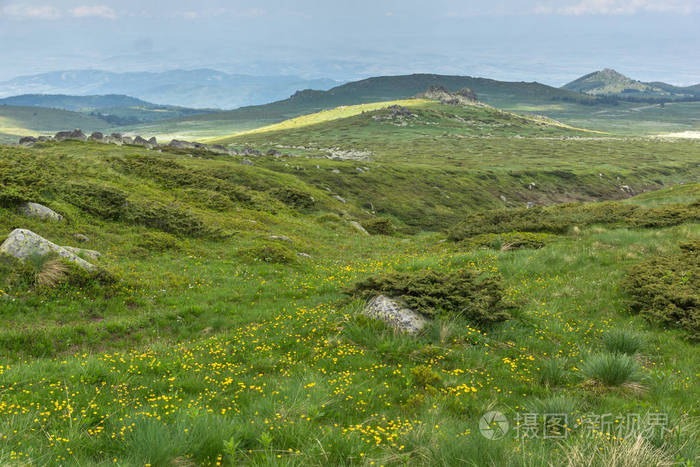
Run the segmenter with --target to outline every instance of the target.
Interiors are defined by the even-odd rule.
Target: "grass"
[[[472,211],[505,204],[498,198],[501,188],[521,205],[532,192],[543,198],[581,189],[591,198],[619,193],[617,177],[653,182],[693,181],[694,146],[681,142],[520,139],[504,137],[470,139],[454,156],[464,167],[433,152],[408,162],[400,154],[410,144],[383,150],[371,161],[260,157],[250,166],[228,157],[203,158],[78,142],[0,149],[0,236],[21,225],[59,244],[98,250],[116,281],[109,285],[90,280],[39,288],[16,274],[16,265],[0,263],[0,463],[54,465],[283,465],[566,465],[583,465],[587,459],[636,459],[640,465],[666,459],[692,465],[700,454],[697,444],[700,355],[686,330],[654,323],[630,313],[630,297],[621,286],[630,268],[656,256],[666,254],[700,234],[698,222],[649,228],[591,225],[547,237],[540,249],[497,249],[447,242],[441,229]],[[511,320],[479,324],[454,316],[437,317],[418,338],[398,334],[358,313],[362,302],[344,297],[343,288],[379,274],[452,273],[463,270],[498,278]],[[500,410],[511,422],[531,410],[558,410],[577,418],[586,414],[667,413],[669,429],[644,441],[618,439],[574,427],[563,443],[536,438],[518,439],[513,430],[501,441],[486,440],[479,431],[479,418],[488,410]],[[220,235],[199,235],[191,230],[172,231],[170,222],[146,222],[123,214],[134,206],[168,206],[156,216],[183,213]],[[11,204],[25,196],[38,200],[65,215],[67,223],[52,223],[21,217]],[[624,328],[643,340],[643,355],[601,353],[607,335]],[[394,235],[359,235],[347,221],[389,218],[399,231]],[[694,196],[690,188],[670,188],[627,203],[658,206]],[[260,251],[273,245],[295,261],[255,261]],[[575,172],[575,178],[546,173],[558,170]],[[86,235],[89,241],[76,245],[75,233]],[[586,167],[580,167],[581,154],[590,154]],[[633,390],[641,380],[646,391]]]

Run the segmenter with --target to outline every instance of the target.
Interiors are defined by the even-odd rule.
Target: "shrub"
[[[147,232],[140,235],[137,245],[138,247],[143,248],[151,252],[160,252],[168,250],[173,250],[179,247],[177,238],[170,234],[163,232]]]
[[[465,242],[468,248],[489,248],[497,250],[534,249],[538,249],[544,247],[551,239],[552,235],[543,233],[521,232],[510,232],[512,233],[492,234],[482,234],[471,238]]]
[[[19,186],[7,186],[0,184],[0,207],[11,208],[27,201],[36,201],[40,199],[38,195],[28,188]]]
[[[310,209],[314,207],[315,203],[315,199],[309,194],[293,188],[287,187],[282,188],[275,188],[269,191],[270,196],[295,209]]]
[[[168,205],[159,203],[141,204],[132,203],[124,217],[125,221],[161,230],[172,234],[194,236],[215,236],[216,232],[208,227],[205,222],[189,212],[182,209],[175,205]]]
[[[218,211],[224,211],[233,207],[233,204],[230,198],[219,192],[203,189],[189,188],[184,191],[185,197],[206,208]]]
[[[83,182],[80,183],[76,182],[67,185],[64,190],[66,201],[80,208],[89,213],[108,220],[116,220],[123,216],[127,208],[127,195],[119,190],[106,186]]]
[[[376,218],[371,220],[363,221],[362,225],[367,232],[373,235],[385,235],[390,236],[396,234],[396,229],[391,220],[387,218]]]
[[[641,314],[651,321],[670,326],[680,326],[690,331],[693,339],[700,339],[700,238],[679,246],[682,251],[678,254],[662,255],[632,267],[622,285],[631,296],[630,305],[632,311]]]
[[[404,301],[408,307],[427,316],[450,315],[458,315],[479,323],[488,323],[506,320],[510,317],[507,311],[509,307],[503,302],[503,288],[498,278],[482,275],[470,269],[461,269],[453,272],[445,272],[430,270],[406,273],[394,272],[371,277],[359,282],[349,289],[345,293],[367,299],[382,294]]]
[[[515,232],[544,232],[556,234],[564,233],[574,226],[584,226],[594,224],[604,224],[623,225],[633,227],[664,227],[700,220],[700,202],[670,205],[656,208],[642,208],[634,205],[618,202],[606,202],[589,204],[573,203],[544,207],[492,210],[472,214],[448,231],[448,238],[454,241],[460,241],[481,234]]]
[[[605,353],[590,356],[584,360],[581,370],[583,375],[587,378],[598,381],[608,386],[619,386],[628,383],[639,382],[642,378],[642,374],[638,363],[629,355],[616,353]]]
[[[441,383],[442,379],[440,375],[434,371],[429,367],[425,365],[419,365],[411,369],[411,374],[415,385],[422,388],[434,388],[438,387]]]
[[[642,345],[642,339],[637,335],[626,330],[621,329],[619,330],[612,330],[602,339],[607,350],[613,353],[619,353],[633,355],[638,352]]]
[[[260,262],[270,263],[287,264],[296,262],[296,255],[287,247],[278,243],[265,242],[245,249],[239,250],[239,255],[253,261]]]

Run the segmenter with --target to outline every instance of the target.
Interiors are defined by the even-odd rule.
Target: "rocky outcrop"
[[[453,105],[467,105],[477,103],[478,99],[475,93],[471,89],[465,88],[453,93],[450,90],[443,86],[431,86],[424,92],[415,97],[420,98],[440,101],[442,104]]]
[[[404,306],[397,300],[380,294],[368,302],[363,311],[366,315],[384,322],[398,331],[415,334],[421,331],[427,325],[427,320],[420,314]]]
[[[100,142],[104,141],[104,134],[103,134],[100,132],[93,132],[88,138],[89,141],[93,141]]]
[[[25,145],[30,146],[37,142],[38,141],[37,138],[32,137],[30,136],[26,136],[28,137],[23,137],[19,140],[19,144],[21,145]]]
[[[76,129],[72,131],[65,131],[57,132],[54,136],[54,141],[75,140],[86,141],[87,139],[86,135],[79,129]]]
[[[51,242],[31,231],[23,229],[14,229],[0,247],[0,255],[4,254],[13,257],[22,262],[33,256],[45,256],[50,254],[54,254],[88,271],[92,272],[97,270],[96,266],[82,259],[73,252],[65,248]]]
[[[51,220],[59,222],[64,220],[63,216],[57,213],[51,209],[47,207],[37,203],[30,202],[26,202],[19,206],[19,212],[24,216],[36,218],[44,220]]]
[[[369,236],[370,235],[367,231],[359,222],[355,221],[350,221],[349,224],[352,227],[356,230],[363,235]]]

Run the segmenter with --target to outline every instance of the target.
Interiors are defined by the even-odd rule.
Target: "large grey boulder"
[[[372,317],[383,321],[395,329],[404,332],[411,334],[415,334],[421,331],[427,323],[427,320],[420,314],[402,305],[399,301],[383,295],[379,295],[368,302],[362,313]]]
[[[102,256],[100,252],[93,250],[79,248],[75,247],[67,246],[63,246],[63,248],[76,255],[81,256],[87,257],[91,260],[98,260]]]
[[[86,141],[87,137],[80,129],[76,129],[72,131],[65,131],[57,132],[54,137],[55,141],[71,140],[75,140]]]
[[[363,235],[369,236],[370,235],[367,231],[359,222],[355,221],[350,221],[349,224],[351,226],[356,230]]]
[[[47,207],[37,203],[27,202],[19,206],[19,212],[23,215],[30,217],[46,220],[63,221],[63,216],[59,214]]]
[[[31,146],[38,141],[37,138],[35,138],[31,136],[26,136],[21,138],[20,137],[19,144],[22,145]]]
[[[0,247],[0,255],[4,254],[13,257],[22,262],[26,261],[27,258],[34,256],[44,256],[53,253],[66,260],[71,262],[84,269],[91,272],[97,270],[96,266],[82,259],[72,252],[43,238],[35,233],[25,229],[14,229]]]

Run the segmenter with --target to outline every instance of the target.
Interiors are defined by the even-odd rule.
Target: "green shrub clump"
[[[362,222],[362,226],[364,227],[367,232],[373,235],[385,235],[390,236],[396,234],[396,229],[391,220],[387,218],[383,218],[379,217],[381,218],[376,218]]]
[[[448,238],[454,241],[461,241],[482,234],[516,232],[543,232],[555,234],[564,234],[573,226],[585,226],[593,224],[603,224],[645,228],[672,226],[700,220],[700,201],[690,203],[669,205],[660,207],[646,208],[620,202],[607,202],[587,204],[573,203],[544,207],[491,210],[472,214],[448,231]]]
[[[469,249],[477,248],[488,248],[497,250],[534,249],[543,248],[553,237],[551,234],[527,232],[508,232],[510,233],[495,234],[491,233],[487,234],[481,234],[471,238],[464,243]]]
[[[451,272],[428,270],[416,272],[395,272],[374,276],[357,283],[345,293],[366,299],[382,294],[404,301],[408,307],[429,317],[440,316],[460,316],[477,323],[491,323],[510,319],[509,308],[503,300],[503,288],[499,279],[489,276],[485,276],[467,268]]]
[[[315,199],[309,194],[293,188],[287,187],[282,188],[275,188],[269,191],[270,196],[280,201],[286,205],[295,209],[310,209],[314,207],[315,203]]]
[[[257,262],[284,264],[288,264],[296,262],[296,254],[287,247],[278,243],[264,242],[251,247],[239,250],[239,255],[250,260]]]
[[[170,234],[163,232],[146,232],[140,236],[137,246],[145,249],[151,252],[161,252],[169,250],[175,250],[179,248],[179,244],[177,238]]]
[[[677,254],[662,255],[637,265],[630,269],[623,283],[624,287],[631,297],[630,306],[633,311],[641,314],[651,321],[671,326],[679,326],[689,330],[694,340],[700,340],[700,238],[680,245],[681,252]]]

